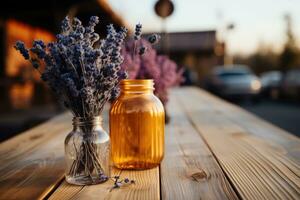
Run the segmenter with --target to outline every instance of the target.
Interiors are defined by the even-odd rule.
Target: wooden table
[[[111,180],[101,185],[87,186],[75,186],[67,184],[63,179],[64,167],[64,159],[63,144],[65,136],[71,129],[71,117],[68,113],[61,115],[41,125],[0,144],[0,199],[75,199],[91,200],[96,199],[168,199],[172,200],[201,199],[300,199],[300,139],[231,104],[225,102],[197,88],[179,88],[172,91],[168,108],[172,123],[166,126],[165,137],[165,156],[161,166],[150,170],[138,171],[121,171],[113,168],[113,173],[136,180],[136,184],[110,191],[112,184]]]

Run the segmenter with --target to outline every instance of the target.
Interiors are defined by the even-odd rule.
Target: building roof
[[[159,51],[163,49],[163,44],[167,43],[168,47],[171,52],[190,51],[212,51],[214,50],[217,43],[216,36],[216,32],[215,30],[211,30],[209,31],[185,32],[173,32],[166,34],[168,35],[161,34],[161,41],[160,43],[156,45],[156,47]],[[145,34],[146,36],[151,34]]]

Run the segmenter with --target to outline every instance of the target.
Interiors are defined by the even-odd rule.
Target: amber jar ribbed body
[[[111,157],[114,164],[117,168],[126,169],[147,169],[155,167],[159,165],[163,157],[164,151],[164,128],[165,120],[164,109],[162,104],[158,98],[153,93],[154,88],[153,80],[124,80],[120,82],[121,93],[117,100],[112,105],[110,112],[110,125],[111,147]]]

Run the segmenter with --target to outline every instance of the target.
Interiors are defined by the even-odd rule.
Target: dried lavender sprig
[[[62,22],[61,25],[61,29],[62,33],[68,33],[66,32],[70,31],[71,27],[70,22],[70,20],[68,16],[66,16]]]
[[[24,42],[20,41],[17,41],[14,47],[15,49],[19,51],[26,60],[28,60],[30,57],[28,49],[26,49]]]
[[[143,46],[139,49],[139,55],[144,55],[147,50],[147,47]]]
[[[135,184],[135,180],[132,179],[131,181],[129,178],[120,179],[120,176],[114,176],[110,178],[114,181],[114,184],[110,190],[111,192],[113,189],[117,189],[121,187],[126,185]]]
[[[133,39],[134,39],[133,46],[133,51],[131,51],[132,58],[133,62],[136,58],[136,56],[141,56],[145,54],[147,52],[148,48],[144,46],[143,47],[139,41],[139,43],[137,42],[141,39],[142,31],[142,25],[139,23],[138,23],[135,28],[135,31]],[[153,34],[148,37],[149,44],[153,45],[159,42],[160,38],[161,37],[157,34]],[[140,45],[140,47],[137,46]]]
[[[137,42],[139,39],[140,41],[142,29],[142,24],[138,23],[137,25],[136,23],[134,37],[133,37],[134,39],[134,45],[132,55],[133,61],[136,55],[137,43]]]
[[[45,50],[46,46],[43,41],[39,40],[34,40],[33,45],[33,47],[29,50],[34,53],[38,56],[39,59],[43,59],[46,55],[46,51]]]
[[[160,41],[160,36],[157,34],[153,34],[149,36],[148,39],[148,40],[152,45],[158,43],[159,39]]]
[[[137,23],[139,24],[136,24],[135,30],[134,37],[135,40],[139,40],[141,37],[142,28],[142,24],[141,23]]]
[[[72,21],[67,16],[63,21],[61,27],[61,33],[57,35],[57,42],[50,43],[46,46],[42,41],[35,41],[30,51],[38,57],[30,57],[29,52],[25,47],[24,43],[17,43],[16,47],[27,60],[28,58],[36,69],[42,61],[46,63],[46,67],[45,71],[41,73],[42,77],[57,94],[65,97],[64,101],[68,108],[79,116],[98,115],[101,111],[104,104],[107,100],[115,98],[119,90],[115,89],[121,79],[125,78],[126,73],[121,70],[120,65],[123,59],[120,53],[122,44],[126,35],[126,29],[124,28],[117,32],[111,24],[108,28],[108,34],[106,39],[102,40],[102,45],[95,48],[92,45],[99,40],[99,35],[94,32],[94,28],[99,21],[98,17],[92,16],[87,27],[83,27],[81,21],[75,17]],[[72,73],[65,81],[59,81],[60,78],[59,73]],[[92,95],[88,95],[87,91],[94,91]],[[93,105],[90,102],[98,102]],[[91,89],[85,90],[82,88],[89,88]],[[64,95],[67,91],[68,95]],[[81,91],[78,96],[78,91]],[[104,85],[101,87],[98,85]],[[74,96],[79,98],[74,98]]]

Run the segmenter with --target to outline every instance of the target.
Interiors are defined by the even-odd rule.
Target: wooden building
[[[213,66],[223,64],[224,60],[224,44],[218,41],[216,35],[216,31],[212,30],[210,31],[186,32],[173,32],[166,34],[161,34],[162,39],[160,43],[155,46],[159,53],[165,53],[167,54],[180,65],[187,68],[192,73],[196,74],[197,79],[196,84],[203,79],[203,78],[209,71]]]
[[[7,49],[12,46],[13,39],[8,37],[13,36],[17,39],[21,39],[26,38],[31,41],[30,36],[34,36],[38,31],[38,36],[43,37],[42,35],[47,35],[46,38],[50,38],[50,35],[54,36],[59,30],[61,20],[67,15],[71,17],[76,16],[86,23],[91,15],[96,15],[100,17],[101,25],[96,27],[96,32],[100,33],[100,35],[104,35],[106,30],[106,24],[112,23],[118,26],[125,26],[125,23],[121,17],[115,13],[109,5],[106,0],[66,0],[62,1],[54,0],[41,1],[35,0],[20,1],[16,0],[10,0],[0,7],[0,66],[1,64],[0,73],[0,77],[6,77],[5,73],[7,65],[6,59],[7,53]],[[11,27],[14,27],[14,32],[10,34]]]

